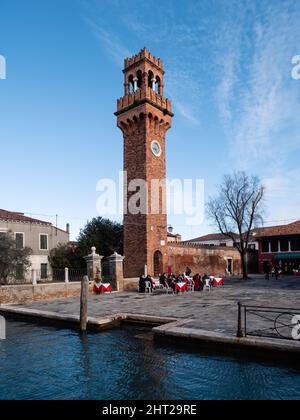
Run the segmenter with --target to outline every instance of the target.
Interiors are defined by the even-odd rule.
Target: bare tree
[[[258,177],[253,176],[249,176],[244,172],[236,172],[232,175],[226,175],[218,188],[218,194],[209,200],[208,207],[208,212],[209,216],[216,225],[221,233],[233,241],[240,254],[243,274],[243,279],[248,279],[247,264],[247,252],[252,229],[262,224],[263,220],[263,207],[265,190]]]

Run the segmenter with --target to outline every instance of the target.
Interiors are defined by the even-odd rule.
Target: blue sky
[[[132,55],[145,46],[156,56],[165,60],[165,94],[172,99],[176,116],[167,140],[167,170],[169,178],[204,178],[207,196],[213,193],[223,174],[240,168],[261,177],[268,190],[266,225],[300,219],[300,153],[300,82],[291,78],[292,57],[300,53],[300,0],[277,0],[200,0],[154,0],[147,2],[136,0],[0,0],[0,52],[7,60],[7,80],[0,80],[1,208],[29,213],[54,222],[57,213],[60,227],[70,221],[73,239],[87,220],[96,215],[97,181],[102,178],[118,179],[118,173],[122,168],[122,135],[117,129],[114,115],[116,100],[123,92],[122,67],[124,57]],[[172,216],[169,221],[186,239],[213,230],[208,221],[193,227],[185,225],[184,218]]]

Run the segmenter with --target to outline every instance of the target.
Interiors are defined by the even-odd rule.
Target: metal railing
[[[87,275],[87,269],[85,268],[68,268],[66,269],[52,269],[51,278],[50,280],[53,282],[74,282],[81,281],[83,277]]]
[[[78,268],[52,269],[48,268],[47,270],[40,270],[36,269],[28,270],[24,273],[22,277],[12,276],[5,282],[0,279],[0,285],[26,285],[31,284],[35,285],[38,284],[62,282],[68,283],[71,282],[80,282],[83,277],[87,275],[87,268]]]
[[[261,306],[245,305],[238,303],[238,324],[237,337],[245,337],[249,336],[281,339],[288,340],[300,340],[300,309],[290,308],[285,308]]]

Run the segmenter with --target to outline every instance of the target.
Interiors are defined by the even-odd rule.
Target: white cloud
[[[246,169],[252,168],[257,164],[263,165],[278,164],[278,154],[282,155],[282,144],[283,140],[285,150],[299,147],[299,137],[290,133],[287,139],[287,132],[282,137],[282,128],[284,124],[291,130],[295,124],[299,126],[296,115],[299,104],[299,96],[295,91],[295,85],[290,83],[290,57],[296,45],[295,35],[298,26],[297,15],[292,14],[286,6],[280,3],[274,6],[266,6],[263,10],[259,7],[252,10],[251,24],[246,28],[251,34],[251,38],[240,27],[246,23],[241,19],[239,28],[230,29],[226,36],[232,39],[230,52],[225,54],[220,58],[224,69],[224,76],[217,87],[217,97],[220,113],[231,142],[232,158],[239,167]],[[298,17],[300,17],[300,12],[298,8]],[[287,6],[290,2],[285,2]]]
[[[99,23],[97,23],[89,18],[85,18],[86,21],[94,34],[99,40],[107,52],[113,59],[118,66],[122,67],[124,63],[124,58],[128,57],[132,55],[130,51],[125,47],[119,39],[117,35],[112,32],[107,30]]]
[[[300,6],[295,0],[266,1],[242,0],[187,0],[180,2],[169,0],[146,3],[138,0],[124,1],[116,0],[112,2],[103,0],[93,29],[104,47],[117,63],[129,54],[119,33],[126,33],[126,42],[135,52],[136,45],[147,46],[154,54],[158,51],[164,59],[166,67],[166,93],[174,101],[176,113],[182,116],[188,124],[195,125],[214,118],[222,123],[224,135],[223,143],[228,145],[230,167],[243,169],[256,173],[266,180],[269,188],[270,216],[279,214],[279,209],[286,216],[296,217],[299,210],[299,201],[294,191],[300,180],[298,172],[293,169],[295,153],[300,153],[300,121],[299,117],[300,83],[291,78],[291,58],[299,53],[299,34]],[[106,14],[115,18],[108,23]]]
[[[187,120],[194,125],[198,125],[199,123],[199,119],[195,116],[193,111],[190,107],[190,106],[179,101],[176,101],[176,105],[175,106],[177,111]]]

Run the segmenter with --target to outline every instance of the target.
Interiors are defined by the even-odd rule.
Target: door
[[[233,269],[233,262],[232,258],[227,258],[227,273],[231,275],[232,275]]]

